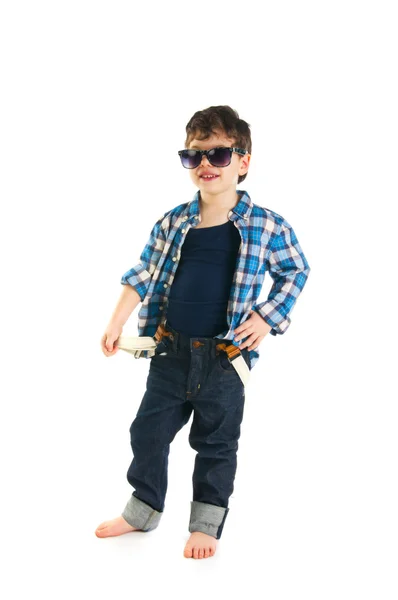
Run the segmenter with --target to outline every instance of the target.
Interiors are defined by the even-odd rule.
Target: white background
[[[148,2],[62,2],[3,2],[0,11],[1,91],[0,95],[2,410],[1,414],[3,597],[78,598],[242,598],[338,600],[397,598],[397,512],[396,273],[397,133],[397,25],[392,2]],[[128,431],[144,392],[149,363],[121,352],[108,359],[100,351],[100,339],[121,292],[120,276],[136,263],[156,219],[167,210],[191,199],[196,191],[176,152],[184,146],[186,124],[196,110],[227,103],[251,126],[253,146],[249,175],[237,189],[246,189],[255,203],[275,210],[292,224],[312,271],[294,310],[287,334],[263,339],[247,393],[238,457],[238,469],[229,514],[214,558],[185,560],[195,452],[188,445],[189,422],[171,445],[166,509],[160,527],[153,532],[99,540],[93,533],[98,524],[120,514],[132,492],[125,476],[132,457]],[[126,325],[124,332],[137,335],[137,307]],[[267,274],[263,296],[272,284]]]

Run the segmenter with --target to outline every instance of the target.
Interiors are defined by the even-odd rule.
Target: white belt
[[[157,345],[161,342],[162,334],[168,335],[163,333],[165,331],[163,326],[160,326],[154,337],[148,336],[125,336],[121,335],[116,342],[117,347],[135,356],[135,358],[139,358],[143,356],[142,351],[148,351],[148,358],[154,356]],[[227,346],[224,342],[216,345],[219,350],[226,352],[228,359],[236,370],[244,385],[247,385],[250,375],[250,370],[239,349],[231,343]]]
[[[121,349],[132,354],[137,358],[143,357],[142,352],[144,350],[148,350],[148,356],[153,356],[158,343],[153,337],[149,336],[142,336],[138,337],[130,336],[122,336],[121,334],[115,344]]]

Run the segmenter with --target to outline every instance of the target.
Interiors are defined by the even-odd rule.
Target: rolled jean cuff
[[[206,503],[195,501],[191,501],[191,510],[189,526],[189,532],[191,533],[197,531],[205,533],[219,539],[221,536],[226,517],[229,511],[229,508],[222,507]]]
[[[122,513],[122,517],[132,526],[143,531],[149,531],[154,529],[158,526],[162,513],[156,510],[133,495],[132,495]]]

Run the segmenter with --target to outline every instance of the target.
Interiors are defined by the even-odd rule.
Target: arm
[[[141,301],[141,299],[135,288],[130,285],[124,285],[123,289],[117,305],[114,311],[110,320],[110,325],[122,328],[128,319],[130,315],[136,307]]]
[[[310,268],[293,229],[285,219],[281,225],[280,231],[276,236],[269,254],[266,260],[266,267],[274,282],[266,301],[252,306],[271,328],[270,335],[283,334],[289,326],[291,321],[289,316],[299,295],[304,287],[310,272]]]

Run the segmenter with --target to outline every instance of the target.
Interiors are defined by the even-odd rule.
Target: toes
[[[184,557],[191,558],[192,556],[192,548],[190,546],[186,546],[184,550]]]
[[[195,545],[195,542],[191,545],[188,541],[184,549],[184,556],[188,558],[201,559],[206,558],[210,556],[213,556],[215,552],[215,548],[212,546],[200,546],[200,541],[198,546]]]
[[[97,530],[95,532],[96,536],[99,537],[104,537],[105,530],[108,528],[104,527],[102,528],[97,528]]]

